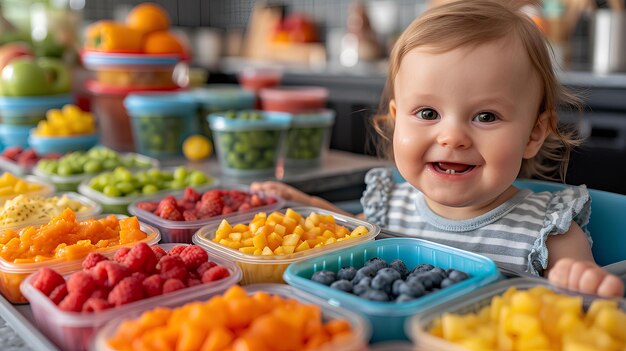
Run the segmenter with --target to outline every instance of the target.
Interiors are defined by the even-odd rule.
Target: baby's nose
[[[472,143],[471,139],[464,126],[456,122],[451,123],[446,123],[445,125],[441,125],[441,130],[437,138],[438,144],[444,147],[455,148],[459,148],[464,149],[470,147]]]

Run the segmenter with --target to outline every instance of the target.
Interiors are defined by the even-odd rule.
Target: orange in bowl
[[[144,40],[143,49],[144,53],[149,54],[178,54],[183,55],[185,54],[185,50],[179,39],[169,31],[158,31],[146,35]]]
[[[126,21],[127,26],[140,31],[145,34],[157,31],[163,31],[168,29],[170,25],[170,18],[166,11],[160,6],[154,3],[143,3],[134,7],[127,16]]]

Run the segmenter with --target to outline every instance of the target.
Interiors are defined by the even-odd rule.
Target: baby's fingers
[[[564,258],[559,260],[558,260],[550,270],[548,276],[548,280],[553,284],[558,287],[565,288],[569,288],[569,278],[572,265],[576,262],[572,259],[568,258]]]
[[[602,281],[599,286],[597,290],[597,294],[604,297],[624,297],[624,282],[616,276],[611,274],[607,274]]]

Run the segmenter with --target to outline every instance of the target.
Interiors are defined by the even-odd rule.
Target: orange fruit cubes
[[[80,259],[92,251],[138,241],[146,238],[147,234],[141,231],[137,217],[118,219],[113,215],[100,219],[91,219],[80,222],[76,220],[76,214],[70,209],[66,209],[59,215],[46,224],[39,227],[27,226],[18,231],[7,229],[0,232],[0,257],[7,261],[15,263],[29,263],[61,258],[68,260]]]
[[[260,351],[281,350],[314,350],[323,345],[353,335],[351,325],[345,320],[337,319],[324,322],[321,310],[319,306],[302,303],[296,300],[258,291],[251,295],[239,286],[233,286],[221,296],[216,296],[205,302],[195,302],[173,309],[159,307],[143,313],[138,319],[123,321],[107,343],[116,350],[225,350]]]
[[[367,227],[359,226],[351,231],[344,226],[336,224],[334,217],[330,215],[321,215],[314,212],[305,218],[291,209],[287,209],[286,213],[274,212],[269,215],[263,212],[257,213],[249,224],[238,224],[232,227],[227,220],[223,220],[217,230],[213,241],[246,254],[270,256],[275,255],[285,255],[331,244],[341,241],[362,236],[368,233]]]

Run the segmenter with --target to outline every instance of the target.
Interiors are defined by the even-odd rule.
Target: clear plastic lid
[[[237,117],[235,118],[229,118],[224,111],[210,114],[208,117],[211,129],[215,131],[239,131],[262,130],[266,130],[270,129],[275,130],[281,130],[288,129],[290,125],[292,117],[291,114],[282,112],[274,112],[251,110],[236,111]],[[243,114],[252,114],[250,113],[261,115],[261,119],[248,119],[238,118]]]
[[[329,94],[328,89],[323,87],[309,86],[280,86],[282,87],[267,88],[261,89],[260,94],[261,99],[278,100],[325,100]]]
[[[135,114],[143,116],[141,117],[155,116],[159,117],[163,114],[175,114],[180,111],[186,111],[192,113],[197,109],[197,103],[189,94],[177,92],[135,92],[130,94],[125,98],[124,103],[125,108],[129,111],[129,114]]]
[[[320,215],[328,215],[333,216],[337,225],[340,225],[352,230],[359,226],[364,226],[369,232],[360,237],[339,241],[335,243],[290,254],[267,256],[246,254],[212,241],[215,236],[220,223],[212,224],[201,228],[193,237],[193,243],[197,244],[205,248],[210,252],[238,262],[257,264],[289,264],[310,257],[318,256],[332,250],[333,251],[343,248],[359,244],[365,241],[374,239],[379,233],[381,229],[377,225],[322,209],[313,207],[295,207],[291,209],[298,213],[304,218],[314,212]],[[254,212],[229,218],[229,223],[233,226],[240,223],[248,224],[258,212]],[[286,208],[277,212],[286,213]]]
[[[306,127],[325,127],[333,125],[335,118],[335,111],[328,109],[322,109],[322,110],[305,113],[294,113],[291,122],[291,127],[301,128]]]

